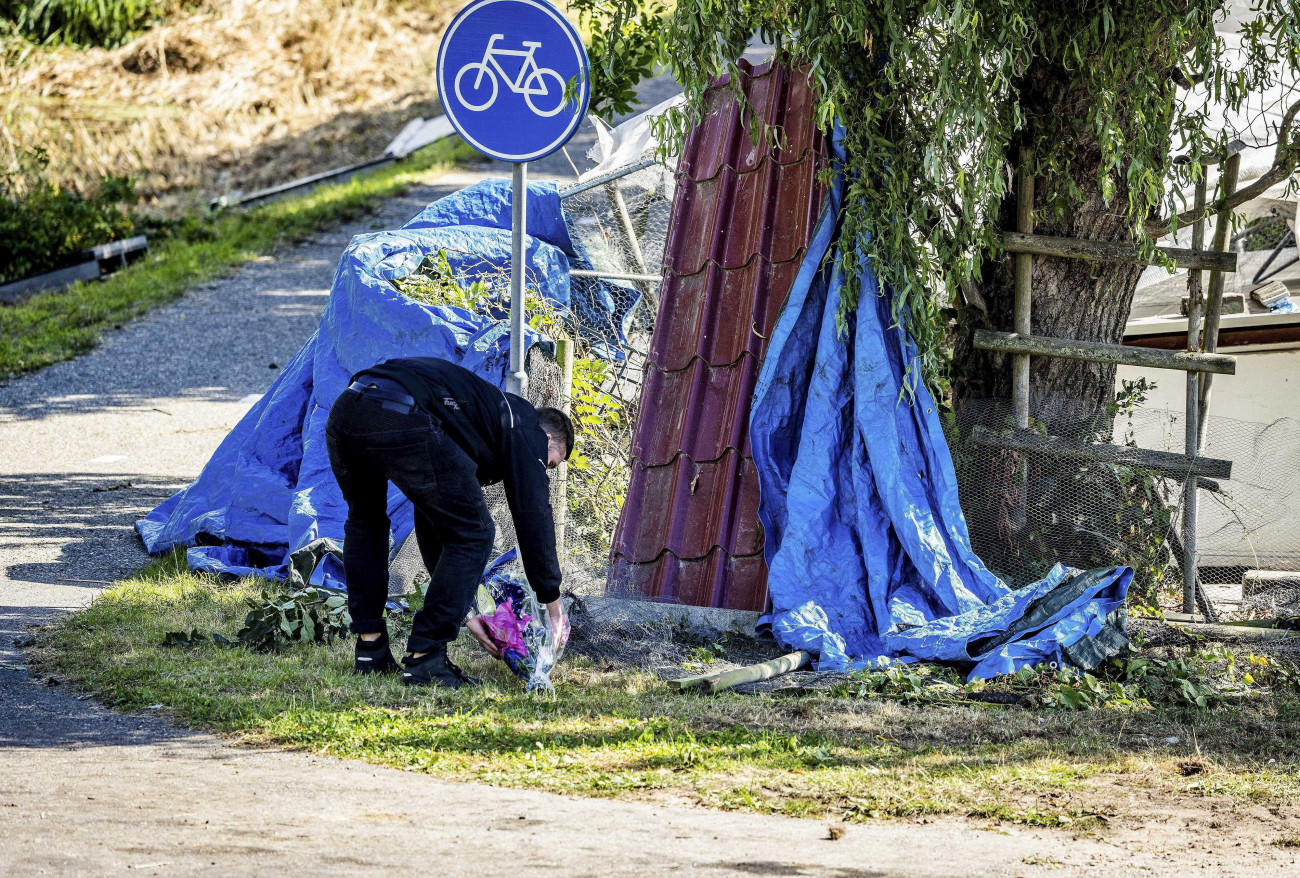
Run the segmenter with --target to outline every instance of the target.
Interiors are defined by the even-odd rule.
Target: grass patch
[[[586,795],[646,798],[799,816],[853,820],[921,815],[954,815],[1041,825],[1093,826],[1124,816],[1138,787],[1149,807],[1194,795],[1267,803],[1293,803],[1300,794],[1300,710],[1293,699],[1264,699],[1207,711],[1166,707],[1153,709],[1037,710],[991,705],[918,706],[887,700],[812,695],[802,698],[724,694],[714,697],[671,691],[659,679],[629,670],[608,671],[571,655],[557,669],[555,699],[526,695],[517,679],[465,641],[452,646],[457,659],[487,682],[475,691],[408,690],[395,679],[360,678],[350,674],[352,642],[300,645],[271,655],[206,643],[191,649],[162,646],[167,631],[235,632],[258,582],[225,583],[185,571],[179,553],[98,597],[91,606],[42,630],[30,657],[38,673],[57,674],[125,711],[162,705],[184,724],[225,733],[249,742],[285,746],[465,780]]]
[[[154,307],[175,300],[191,287],[229,274],[244,263],[283,244],[299,240],[326,225],[348,220],[412,185],[478,154],[457,137],[448,138],[419,151],[401,163],[387,166],[344,183],[320,187],[302,196],[287,198],[244,212],[231,211],[210,219],[179,224],[172,237],[154,245],[148,257],[96,283],[78,283],[64,291],[37,295],[13,306],[0,307],[0,378],[10,378],[65,360],[94,348],[104,330],[126,323]]]

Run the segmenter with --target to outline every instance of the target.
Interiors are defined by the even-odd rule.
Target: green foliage
[[[607,391],[613,380],[608,362],[594,355],[582,355],[581,351],[574,358],[572,374],[571,415],[575,430],[575,445],[567,465],[568,527],[574,542],[592,546],[608,546],[622,508],[630,475],[626,446],[632,421],[623,401]],[[429,306],[448,305],[487,315],[508,309],[509,299],[485,280],[457,277],[444,250],[424,261],[416,272],[394,283],[405,296]],[[535,330],[556,339],[576,335],[567,315],[544,299],[535,289],[526,289],[527,322]]]
[[[1201,101],[1181,102],[1177,82],[1199,83],[1232,112],[1277,80],[1284,67],[1300,65],[1300,16],[1296,0],[1258,0],[1253,18],[1242,27],[1239,56],[1213,28],[1224,16],[1224,0],[1064,3],[1043,0],[837,0],[700,0],[678,5],[657,34],[661,56],[684,87],[687,106],[662,118],[659,132],[668,150],[678,143],[702,110],[706,86],[717,76],[732,73],[754,34],[775,43],[780,57],[807,66],[816,90],[815,119],[824,126],[844,121],[848,184],[842,235],[850,250],[866,254],[881,281],[895,289],[894,312],[918,342],[923,374],[937,384],[945,369],[941,312],[964,281],[979,281],[986,255],[997,252],[995,214],[1007,194],[1021,144],[1034,148],[1033,172],[1040,178],[1049,211],[1061,215],[1093,190],[1126,218],[1136,240],[1151,246],[1142,225],[1151,216],[1172,215],[1180,205],[1178,192],[1200,173],[1197,162],[1169,165],[1170,153],[1213,155],[1231,135],[1213,124],[1220,110]],[[615,29],[637,22],[638,0],[619,0]],[[843,330],[856,304],[849,284],[839,317]],[[857,260],[845,259],[844,271],[853,276]]]
[[[718,642],[713,642],[693,648],[690,654],[690,661],[702,664],[714,664],[720,658],[726,658],[726,646]]]
[[[587,49],[591,65],[591,112],[607,120],[631,112],[637,105],[635,88],[643,80],[653,75],[658,53],[657,39],[666,11],[664,4],[658,0],[637,0],[621,15],[618,0],[569,0],[568,9],[576,15],[587,36]]]
[[[629,441],[634,419],[623,400],[605,390],[612,379],[610,363],[595,357],[575,357],[573,370],[571,411],[576,433],[575,447],[568,464],[569,496],[568,527],[578,542],[590,547],[606,547],[610,545],[623,506],[630,477]]]
[[[181,296],[187,289],[230,273],[239,266],[278,245],[305,237],[323,226],[352,217],[455,162],[473,159],[477,154],[458,138],[449,138],[421,150],[403,162],[362,175],[342,184],[323,186],[299,197],[286,198],[248,211],[230,211],[214,217],[191,217],[179,223],[148,227],[166,229],[165,239],[143,259],[98,283],[78,283],[63,291],[36,295],[19,304],[0,308],[0,380],[33,371],[88,351],[98,343],[101,333]]]
[[[891,665],[882,669],[856,672],[831,688],[835,697],[892,700],[911,703],[950,704],[977,702],[1012,703],[1049,709],[1080,710],[1096,708],[1148,710],[1160,706],[1205,710],[1234,701],[1300,694],[1300,670],[1269,656],[1248,654],[1242,667],[1233,651],[1217,647],[1173,657],[1142,655],[1111,659],[1091,673],[1048,664],[1022,669],[1012,675],[967,683],[954,669],[936,665]]]
[[[398,602],[396,609],[386,609],[385,614],[389,631],[392,636],[409,636],[414,619],[414,615],[420,612],[424,605],[431,580],[427,572],[421,571],[414,582],[415,591],[406,595],[403,599]]]
[[[345,595],[313,587],[291,592],[267,587],[263,589],[259,597],[246,599],[248,610],[242,627],[235,636],[239,644],[258,651],[278,651],[297,643],[313,643],[330,642],[336,637],[347,636],[351,620]]]
[[[130,236],[135,226],[128,210],[137,202],[133,185],[129,178],[105,177],[96,190],[86,197],[57,188],[39,176],[48,163],[45,152],[38,149],[26,157],[21,166],[0,174],[0,284],[67,266],[80,261],[88,248]]]
[[[398,282],[397,287],[407,297],[423,304],[436,306],[443,305],[460,308],[473,312],[488,306],[491,292],[487,284],[482,280],[466,281],[462,284],[456,277],[445,251],[440,250],[437,254],[426,259],[416,272]]]
[[[13,22],[18,32],[27,39],[43,44],[65,44],[74,46],[115,48],[128,41],[140,31],[158,22],[173,4],[167,0],[0,0],[0,18]]]
[[[893,664],[881,669],[856,671],[830,688],[834,697],[864,699],[881,698],[906,702],[921,701],[950,701],[963,692],[962,678],[955,670],[943,666]]]

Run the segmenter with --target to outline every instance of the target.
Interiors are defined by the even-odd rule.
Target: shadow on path
[[[57,678],[35,677],[26,672],[0,667],[0,674],[17,678],[0,684],[0,710],[6,719],[0,725],[0,760],[4,760],[3,751],[8,748],[52,748],[65,749],[148,744],[194,737],[197,733],[176,729],[162,720],[121,714],[103,707],[84,697],[75,697],[61,690]],[[0,618],[7,618],[9,608],[0,608]]]
[[[100,583],[132,573],[149,560],[134,530],[135,521],[187,483],[184,477],[141,474],[114,475],[76,472],[72,473],[26,473],[0,476],[0,557],[11,561],[2,570],[9,581],[50,585]],[[11,562],[16,558],[32,557],[31,548],[42,545],[57,548],[57,559]]]

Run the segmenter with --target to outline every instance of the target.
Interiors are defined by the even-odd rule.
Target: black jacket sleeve
[[[559,599],[562,577],[557,554],[553,513],[550,502],[549,481],[544,459],[547,452],[546,434],[537,428],[519,427],[506,430],[506,453],[504,486],[526,575],[540,602],[546,603]]]

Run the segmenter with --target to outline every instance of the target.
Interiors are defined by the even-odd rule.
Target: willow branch
[[[1267,171],[1251,184],[1206,205],[1203,211],[1199,212],[1194,208],[1177,215],[1175,224],[1180,228],[1192,225],[1200,219],[1222,211],[1234,209],[1260,196],[1271,187],[1288,179],[1300,163],[1300,149],[1291,143],[1291,128],[1300,110],[1300,100],[1290,106],[1283,117],[1273,163]],[[1171,232],[1171,219],[1149,220],[1145,225],[1145,232],[1153,239],[1159,239]]]

